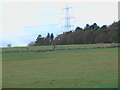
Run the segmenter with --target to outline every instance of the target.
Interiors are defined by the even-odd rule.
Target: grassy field
[[[2,67],[3,69],[3,88],[114,88],[118,87],[118,48],[98,48],[94,49],[90,49],[72,50],[60,50],[44,52],[41,53],[37,52],[28,52],[10,53],[3,53]]]

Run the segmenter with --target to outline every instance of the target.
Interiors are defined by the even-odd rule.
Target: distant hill
[[[120,37],[117,36],[120,36],[120,33],[117,32],[120,32],[120,27],[119,29],[120,23],[120,21],[116,22],[115,22],[108,26],[106,25],[104,25],[100,27],[95,23],[91,25],[87,24],[86,24],[85,28],[77,27],[76,28],[74,31],[63,32],[65,33],[59,35],[54,39],[53,40],[54,36],[51,39],[51,36],[43,37],[41,37],[37,38],[35,42],[31,44],[31,46],[34,45],[49,45],[53,44],[58,45],[76,44],[89,44],[104,43],[118,43],[118,42],[120,39]]]

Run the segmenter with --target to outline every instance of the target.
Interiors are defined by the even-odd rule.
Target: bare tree
[[[13,45],[9,44],[8,43],[7,47],[11,47]]]

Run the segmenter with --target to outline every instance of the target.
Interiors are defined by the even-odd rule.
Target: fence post
[[[28,52],[28,48],[27,46],[27,50]]]
[[[55,44],[52,46],[54,47],[53,50],[55,50]]]

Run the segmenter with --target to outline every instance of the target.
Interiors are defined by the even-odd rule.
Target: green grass
[[[101,48],[99,49],[93,49],[73,50],[58,50],[49,52],[41,52],[43,53],[35,52],[28,52],[10,53],[3,53],[3,61],[2,59],[3,65],[3,84],[3,88],[117,88],[118,86],[118,48]]]

